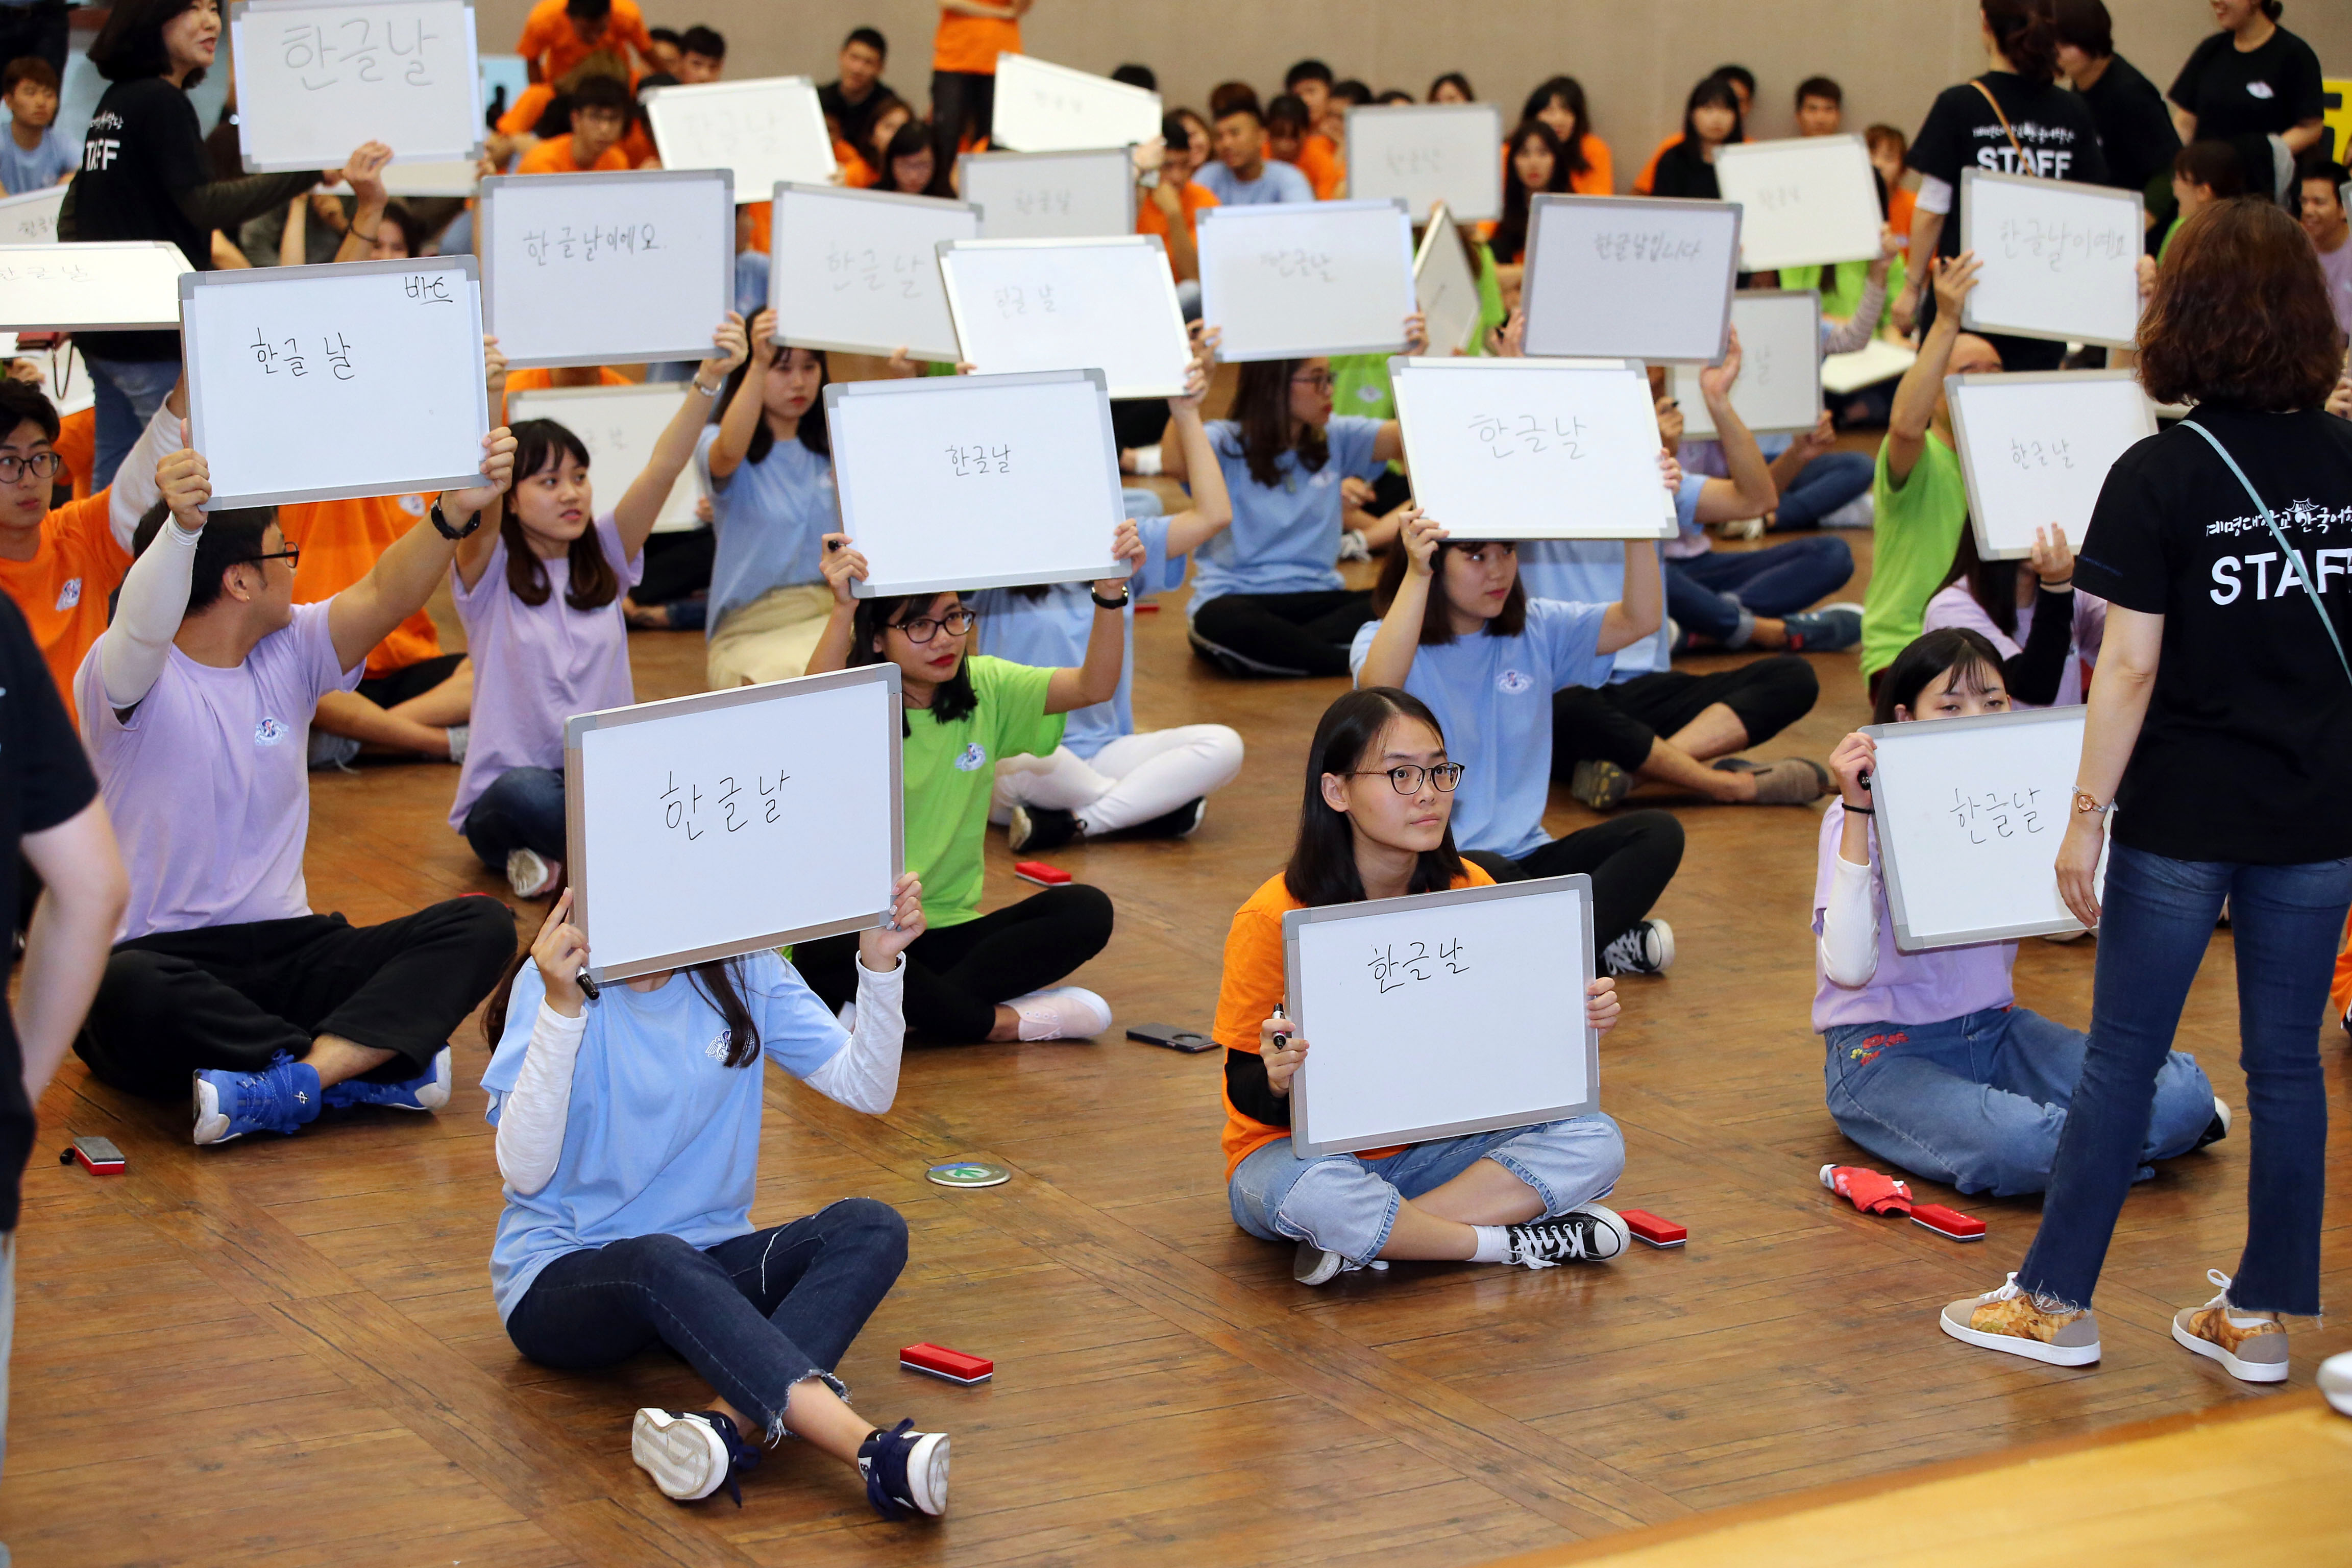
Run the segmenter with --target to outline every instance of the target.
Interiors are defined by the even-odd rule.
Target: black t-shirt
[[[1716,166],[1706,159],[1687,139],[1675,142],[1658,156],[1651,194],[1654,196],[1717,200],[1721,198]]]
[[[1948,258],[1960,254],[1962,174],[1968,168],[2094,184],[2108,183],[2108,167],[2089,108],[2079,94],[2053,84],[2035,84],[2010,72],[1988,72],[1979,78],[2000,107],[2000,115],[1973,83],[1958,84],[1939,93],[1908,153],[1907,166],[1953,186],[1953,204],[1943,228],[1937,253]]]
[[[872,121],[879,106],[897,96],[877,79],[862,100],[853,105],[846,99],[838,79],[820,87],[818,92],[822,110],[834,118],[840,126],[845,140],[864,155]]]
[[[2261,47],[2241,54],[2228,32],[2210,34],[2191,55],[2168,91],[2172,101],[2197,117],[2196,134],[2200,140],[2280,134],[2304,121],[2320,118],[2324,111],[2322,72],[2316,54],[2304,39],[2281,27]]]
[[[112,84],[102,97],[86,132],[81,169],[72,184],[73,237],[79,241],[162,240],[176,244],[194,268],[211,268],[210,235],[181,211],[177,194],[213,181],[212,164],[196,112],[186,93],[161,76]],[[77,333],[85,353],[119,360],[149,361],[180,357],[176,331]]]
[[[2107,184],[2122,189],[2145,190],[2158,174],[2168,177],[2181,143],[2161,95],[2149,79],[2121,56],[2113,56],[2097,81],[2079,94],[2096,127],[2108,171]]]
[[[2147,713],[2116,797],[2116,841],[2177,859],[2288,865],[2352,856],[2352,814],[2343,809],[2352,770],[2352,686],[2309,600],[2238,479],[2196,430],[2176,427],[2133,446],[2106,477],[2077,561],[2076,585],[2128,609],[2166,616],[2161,658]],[[2263,497],[2310,575],[2347,652],[2352,652],[2352,424],[2318,411],[2263,415],[2207,405],[2193,416],[2222,442]]]

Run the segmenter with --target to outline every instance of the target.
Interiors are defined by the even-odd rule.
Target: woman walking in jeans
[[[2103,915],[2095,877],[2109,805],[2116,807],[2086,1057],[2056,1155],[2038,1237],[2004,1288],[1944,1308],[1941,1327],[1965,1342],[2065,1366],[2089,1363],[2101,1354],[2091,1298],[2148,1121],[2154,1082],[2225,899],[2231,913],[2252,1136],[2248,1237],[2235,1279],[2210,1270],[2221,1294],[2174,1317],[2173,1338],[2245,1381],[2283,1381],[2289,1363],[2282,1314],[2317,1314],[2326,1112],[2316,1041],[2336,946],[2352,900],[2352,821],[2342,809],[2352,741],[2352,426],[2322,412],[2346,351],[2306,237],[2275,204],[2242,198],[2205,207],[2180,228],[2140,326],[2140,377],[2152,398],[2198,405],[2191,420],[2130,448],[2108,475],[2075,568],[2078,585],[2111,602],[2070,822],[2056,864],[2062,895],[2086,924]]]

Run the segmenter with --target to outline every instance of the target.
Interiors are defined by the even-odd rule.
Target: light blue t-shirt
[[[28,153],[17,145],[11,129],[0,125],[0,190],[14,195],[26,195],[54,184],[77,167],[79,150],[68,144],[54,128],[46,129],[37,148]]]
[[[1541,820],[1548,802],[1552,745],[1553,692],[1563,687],[1600,685],[1608,676],[1612,659],[1596,649],[1607,605],[1528,598],[1522,634],[1507,637],[1481,633],[1417,648],[1403,689],[1427,704],[1439,719],[1450,759],[1466,765],[1454,799],[1451,826],[1458,847],[1491,851],[1516,859],[1549,842]],[[1360,627],[1350,650],[1350,671],[1360,672],[1381,625],[1374,621]]]
[[[1276,594],[1338,590],[1345,585],[1336,568],[1344,513],[1339,480],[1350,475],[1370,481],[1383,468],[1373,455],[1383,420],[1337,415],[1325,426],[1328,454],[1321,468],[1309,473],[1300,467],[1296,451],[1284,451],[1276,465],[1281,483],[1270,488],[1254,480],[1243,455],[1240,427],[1232,421],[1213,421],[1206,427],[1232,499],[1233,525],[1200,548],[1191,609],[1228,594]]]
[[[1519,580],[1530,601],[1539,598],[1587,604],[1604,604],[1622,598],[1624,557],[1622,542],[1589,540],[1523,541],[1517,550]],[[1663,617],[1658,633],[1616,652],[1608,684],[1670,668],[1672,636]],[[1686,472],[1675,498],[1678,525],[1685,533],[1696,528],[1696,510],[1707,476]]]
[[[612,983],[592,1006],[574,1067],[562,1154],[552,1178],[529,1197],[508,1192],[489,1259],[493,1292],[502,1321],[512,1312],[541,1269],[570,1252],[662,1233],[704,1249],[751,1231],[749,1212],[756,1185],[764,1075],[760,1065],[727,1068],[728,1037],[724,1019],[683,971],[649,994]],[[758,1029],[765,1059],[801,1078],[817,1069],[845,1047],[848,1037],[831,1013],[776,952],[764,950],[738,961],[737,982]],[[493,1126],[519,1080],[545,989],[536,965],[525,963],[513,984],[505,1030],[482,1080]]]
[[[1259,179],[1244,182],[1222,161],[1212,161],[1192,174],[1192,178],[1215,196],[1219,204],[1228,206],[1314,202],[1317,198],[1311,183],[1296,165],[1266,158]]]
[[[711,501],[716,542],[706,635],[715,636],[728,615],[779,587],[822,584],[823,536],[839,526],[832,459],[811,451],[797,437],[774,442],[763,462],[743,461],[725,480],[713,478],[708,459],[719,430],[715,425],[701,432],[695,460]]]

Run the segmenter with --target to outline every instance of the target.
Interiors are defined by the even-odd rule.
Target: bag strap
[[[2184,419],[2181,424],[2198,433],[2215,450],[2244,489],[2254,504],[2318,616],[2348,680],[2352,682],[2352,663],[2326,607],[2321,602],[2301,557],[2296,553],[2278,524],[2271,509],[2265,504],[2235,459],[2215,435],[2193,419]]]
[[[1992,110],[2007,135],[2021,173],[2035,173],[2033,166],[2028,159],[2011,123],[1992,93],[1980,79],[1972,79],[1969,84],[1977,89]]]

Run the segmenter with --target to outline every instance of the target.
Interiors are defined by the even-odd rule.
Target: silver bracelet
[[[691,382],[693,389],[707,398],[716,398],[723,389],[725,384],[723,380],[717,385],[706,387],[698,375]]]

